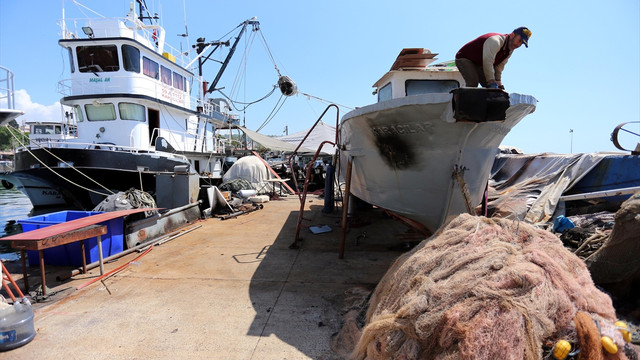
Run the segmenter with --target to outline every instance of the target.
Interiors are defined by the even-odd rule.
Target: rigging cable
[[[261,30],[257,30],[260,32],[260,37],[261,35],[262,42],[275,68],[275,69],[279,76],[282,76],[278,68],[274,58],[267,44],[266,40],[262,31]]]
[[[272,118],[272,116],[278,107],[283,97],[282,95],[281,95],[271,112],[267,117],[263,123],[256,129],[256,132],[258,132],[268,124]],[[282,105],[284,102],[283,100]]]
[[[46,164],[33,154],[29,148],[14,134],[12,128],[9,126],[6,127],[9,128],[9,132],[20,145],[21,146],[42,165],[53,173],[71,184],[88,191],[104,196],[108,196],[110,194],[105,194],[85,187],[70,180],[58,173]],[[65,164],[67,166],[78,172],[80,174],[93,182],[99,186],[114,195],[114,192],[104,186],[82,172],[56,155],[49,151],[49,150],[33,140],[29,139],[29,141],[36,145],[46,152]]]
[[[301,94],[308,97],[308,98],[312,98],[321,102],[328,104],[334,104],[340,107],[350,110],[354,110],[354,108],[347,106],[335,103],[328,100],[323,99],[309,94],[302,92],[298,92]]]
[[[223,97],[230,101],[230,102],[236,111],[243,111],[251,105],[266,99],[274,93],[277,86],[274,86],[271,91],[261,98],[251,102],[242,102],[234,100],[233,100],[223,92],[219,89],[216,89]],[[236,104],[247,105],[241,109],[239,109],[236,105]]]
[[[271,121],[280,110],[284,104],[287,98],[283,95],[281,95],[281,100],[284,96],[284,99],[280,105],[276,104],[272,112],[263,123],[256,131],[257,132],[258,132]],[[280,100],[279,98],[278,103]],[[277,106],[277,111],[276,109]],[[275,110],[275,114],[274,112]]]
[[[246,92],[246,71],[248,59],[248,56],[251,50],[255,36],[253,33],[246,35],[245,40],[244,51],[243,56],[238,66],[235,78],[233,82],[231,90],[230,97],[238,97],[238,92],[241,90],[239,85],[244,78],[245,83],[243,88]],[[246,93],[244,97],[246,98]]]

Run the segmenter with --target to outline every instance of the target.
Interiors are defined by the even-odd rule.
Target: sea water
[[[2,237],[21,232],[20,226],[17,222],[17,220],[28,218],[32,209],[32,204],[26,196],[18,190],[14,188],[10,189],[6,189],[0,185],[0,237]],[[20,254],[11,249],[8,242],[0,241],[0,259],[11,260],[16,260]]]

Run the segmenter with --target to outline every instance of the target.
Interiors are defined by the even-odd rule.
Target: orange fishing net
[[[560,240],[552,234],[518,221],[461,215],[432,237],[398,259],[379,283],[370,300],[365,325],[350,356],[356,359],[539,359],[550,356],[551,346],[560,339],[567,339],[576,348],[580,348],[580,340],[589,338],[584,330],[579,337],[574,319],[579,311],[592,320],[588,329],[609,329],[610,335],[621,350],[625,342],[613,325],[616,315],[610,298],[595,287],[587,269],[580,259],[564,248]],[[607,359],[627,359],[622,350],[615,354],[600,355]],[[582,328],[586,327],[584,317],[578,326]],[[599,353],[603,351],[601,347],[594,350]]]

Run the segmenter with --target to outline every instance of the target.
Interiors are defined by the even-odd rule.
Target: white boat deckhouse
[[[187,180],[184,202],[194,202],[198,192],[198,184],[217,181],[221,178],[222,163],[230,150],[225,137],[218,135],[219,129],[237,126],[239,122],[226,99],[209,99],[244,31],[259,31],[257,19],[246,20],[238,26],[239,32],[234,41],[207,42],[199,37],[191,52],[181,52],[165,42],[166,32],[139,1],[136,7],[133,1],[125,18],[96,17],[88,19],[64,19],[60,22],[62,34],[59,44],[67,52],[70,77],[58,83],[62,105],[71,109],[67,114],[77,126],[77,137],[52,142],[24,144],[15,153],[15,170],[4,177],[28,196],[35,207],[61,206],[89,210],[112,193],[134,188],[156,195],[159,178],[196,175],[197,181]],[[229,47],[227,56],[211,84],[203,79],[202,68],[213,52]]]

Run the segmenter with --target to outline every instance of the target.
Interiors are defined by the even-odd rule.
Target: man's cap
[[[519,27],[514,30],[513,33],[521,36],[523,42],[528,49],[528,41],[530,37],[532,34],[530,30],[526,27]]]

